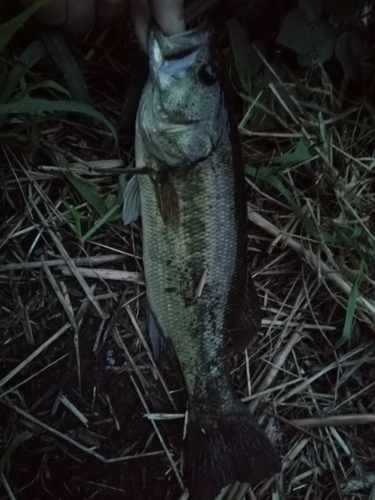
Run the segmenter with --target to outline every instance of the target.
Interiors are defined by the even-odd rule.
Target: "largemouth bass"
[[[243,348],[259,326],[260,316],[256,294],[247,267],[245,186],[239,139],[228,96],[225,72],[212,32],[205,28],[200,28],[166,38],[155,28],[149,36],[150,74],[141,98],[136,121],[136,167],[141,175],[137,176],[140,188],[143,241],[143,256],[149,306],[156,323],[161,331],[172,343],[184,376],[189,397],[187,430],[185,441],[185,468],[189,490],[194,500],[212,500],[226,484],[237,480],[254,484],[280,470],[280,461],[267,437],[245,406],[239,400],[231,384],[226,349],[230,336],[234,344]]]

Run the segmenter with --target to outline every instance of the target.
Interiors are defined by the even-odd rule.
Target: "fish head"
[[[150,69],[150,76],[142,98],[137,119],[138,129],[146,146],[155,157],[172,167],[193,165],[207,158],[225,138],[228,119],[224,99],[221,74],[222,70],[220,55],[211,30],[201,27],[166,38],[157,28],[151,30],[149,43]]]

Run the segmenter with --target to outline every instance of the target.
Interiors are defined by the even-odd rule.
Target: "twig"
[[[290,421],[279,415],[271,414],[272,413],[267,413],[269,416],[277,418],[277,419],[286,424],[291,426],[292,427],[317,440],[331,447],[331,443],[327,440],[321,437],[322,436],[315,435],[311,432],[310,432],[299,425],[296,424],[297,421]]]
[[[287,382],[271,388],[257,392],[248,396],[241,398],[242,403],[243,402],[248,402],[254,399],[258,399],[263,397],[274,392],[284,389],[284,388],[302,381],[303,380],[305,380],[301,377],[298,377]]]
[[[42,261],[43,269],[59,301],[63,307],[71,324],[75,331],[77,330],[77,326],[75,318],[72,310],[62,293],[58,284],[52,274],[49,268],[45,264],[42,256]]]
[[[20,296],[18,294],[17,298],[19,307],[21,309],[22,313],[22,322],[24,327],[25,337],[28,343],[34,346],[35,342],[34,341],[33,332],[31,327],[30,320],[28,314],[27,309],[24,305]]]
[[[164,413],[150,413],[143,416],[151,420],[172,420],[185,418],[185,414],[183,413],[168,414]]]
[[[1,403],[9,407],[27,419],[51,433],[57,436],[66,441],[72,445],[93,456],[103,462],[106,462],[106,458],[91,449],[86,447],[80,443],[66,435],[49,426],[18,407],[9,402],[5,402],[4,400],[0,400]]]
[[[91,278],[107,280],[114,280],[128,282],[135,282],[144,285],[141,273],[135,272],[126,271],[109,269],[94,269],[79,267],[77,269],[83,277]],[[58,268],[63,274],[68,276],[72,276],[73,274],[72,270],[69,267],[63,266]]]
[[[100,339],[102,330],[99,328],[96,338],[93,351],[97,356],[101,349],[104,345],[108,337],[112,332],[116,324],[117,318],[121,309],[124,304],[128,290],[125,288],[122,293],[117,303],[116,309],[110,320],[104,333],[102,339],[101,346],[99,346]]]
[[[75,168],[84,169],[85,171],[94,170],[102,171],[105,170],[111,170],[116,168],[120,168],[124,167],[124,163],[122,159],[106,160],[101,160],[85,161],[79,158],[79,162],[73,162],[68,164],[66,168],[59,166],[54,166],[40,165],[37,170],[48,171],[52,171],[69,172]]]
[[[99,265],[103,263],[114,262],[124,260],[124,255],[102,255],[104,256],[84,257],[79,257],[71,260],[78,266],[83,265]],[[26,270],[37,269],[44,267],[42,261],[36,261],[32,262],[25,262],[8,264],[0,266],[0,272],[5,272]],[[66,261],[62,259],[53,259],[44,261],[45,265],[49,267],[64,266],[66,263]]]
[[[37,376],[44,371],[51,368],[52,366],[68,356],[69,356],[69,353],[67,353],[62,356],[56,360],[50,363],[46,366],[42,368],[42,369],[31,375],[16,385],[7,390],[7,391],[0,393],[0,398],[2,398],[8,394],[9,393],[14,391],[29,381]]]
[[[117,343],[119,347],[123,349],[126,358],[132,367],[144,389],[148,388],[149,386],[145,378],[142,374],[139,368],[134,361],[123,341],[120,335],[116,326],[113,329],[113,337],[114,339]]]
[[[312,418],[291,420],[289,423],[296,426],[303,428],[316,427],[330,427],[349,426],[353,426],[369,424],[374,425],[375,423],[375,414],[370,414],[358,415],[352,414],[354,415],[341,415],[325,417],[317,418]]]
[[[164,451],[159,451],[145,453],[141,453],[136,455],[127,455],[119,457],[111,458],[106,460],[106,463],[116,463],[124,461],[128,461],[141,458],[152,457],[164,454]]]
[[[194,299],[196,300],[201,297],[204,287],[206,283],[208,273],[208,269],[206,267],[203,272],[199,283],[195,292]]]
[[[307,249],[291,237],[285,235],[286,244],[301,255],[307,263],[315,269],[318,270],[320,265],[321,270],[326,276],[330,280],[348,296],[350,294],[352,287],[339,273],[332,269],[323,261],[318,262],[317,256],[311,251]],[[275,226],[256,212],[249,209],[248,214],[250,220],[269,233],[275,236],[283,233]],[[375,314],[375,303],[365,298],[359,293],[356,299],[357,305],[361,307],[368,316],[372,326],[373,325]]]
[[[8,382],[24,368],[34,359],[50,345],[56,340],[72,326],[68,323],[62,327],[51,337],[45,342],[14,369],[5,376],[0,382],[0,388],[4,386]]]
[[[352,351],[344,356],[341,360],[335,361],[324,367],[316,373],[291,390],[286,394],[277,399],[277,403],[282,403],[294,395],[300,393],[309,386],[316,380],[331,370],[336,368],[339,366],[343,366],[347,365],[357,364],[357,361],[346,363],[346,360],[353,356],[357,351]]]
[[[120,424],[115,413],[112,405],[108,394],[105,395],[107,403],[109,407],[110,413],[112,416],[115,423],[116,429],[118,432],[121,429]]]
[[[175,463],[166,445],[154,420],[150,420],[151,423],[158,437],[168,459],[176,476],[178,482],[182,489],[185,489],[180,475],[178,471]],[[146,402],[141,393],[133,377],[130,375],[131,380],[135,388],[143,406],[147,414],[151,413],[150,412]]]
[[[4,488],[6,491],[8,495],[11,500],[16,500],[16,497],[15,497],[5,476],[3,472],[1,475],[1,477]]]
[[[70,402],[66,396],[62,395],[61,394],[60,401],[60,402],[74,414],[87,428],[88,426],[88,419]]]
[[[108,315],[103,311],[100,305],[92,293],[88,285],[78,270],[77,267],[67,252],[62,244],[53,231],[49,228],[46,220],[36,205],[35,202],[31,201],[35,210],[39,217],[49,234],[60,253],[64,260],[79,283],[92,303],[102,319],[107,319]]]
[[[301,333],[297,332],[293,334],[293,335],[282,351],[279,354],[273,365],[270,369],[267,376],[264,379],[260,385],[259,390],[260,392],[266,390],[270,386],[277,374],[280,369],[284,364],[287,358],[292,350],[296,344],[302,337]],[[249,405],[252,412],[254,412],[258,405],[261,399],[257,399]]]
[[[135,329],[138,336],[142,344],[145,349],[153,367],[154,368],[170,402],[175,410],[177,411],[177,407],[167,387],[166,383],[157,366],[152,355],[152,353],[147,343],[137,322],[130,306],[126,304],[125,308]]]

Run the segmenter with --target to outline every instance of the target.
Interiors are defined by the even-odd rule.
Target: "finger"
[[[66,0],[67,4],[66,11],[65,29],[68,34],[72,36],[79,36],[88,33],[94,26],[96,9],[95,0]]]
[[[158,25],[165,35],[168,36],[185,31],[185,24],[183,16],[183,6],[184,0],[149,0],[149,3],[152,15]]]
[[[126,10],[128,6],[129,0],[96,0],[96,23],[99,27],[103,27],[111,25],[115,22],[123,15]]]
[[[138,39],[142,49],[146,53],[148,53],[148,43],[149,27],[151,16],[150,9],[147,0],[131,0],[130,9],[130,13],[133,23],[135,33]]]
[[[66,0],[51,0],[48,5],[42,7],[39,11],[35,13],[35,17],[42,22],[51,26],[58,26],[64,23],[66,18]],[[34,0],[21,0],[22,5],[29,5]]]

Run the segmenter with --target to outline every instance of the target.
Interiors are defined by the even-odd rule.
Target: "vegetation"
[[[131,87],[137,48],[130,29],[93,32],[84,40],[66,40],[60,35],[25,20],[44,2],[38,1],[24,13],[5,17],[0,32],[0,148],[1,202],[0,213],[0,326],[2,333],[0,386],[1,480],[8,498],[115,498],[126,493],[128,499],[189,498],[183,490],[183,458],[180,453],[185,407],[183,384],[174,366],[161,370],[148,347],[139,221],[124,227],[120,216],[128,179],[122,171],[133,164],[133,138],[130,129],[117,131],[121,116],[124,92]],[[374,84],[374,2],[356,1],[234,1],[225,14],[213,0],[187,4],[187,17],[195,23],[209,15],[221,41],[233,85],[248,187],[249,257],[263,308],[262,329],[254,346],[242,355],[231,353],[233,383],[267,431],[283,457],[283,473],[252,491],[248,485],[231,485],[220,497],[224,499],[372,498],[374,494],[374,406],[375,234],[374,105],[371,91]]]

